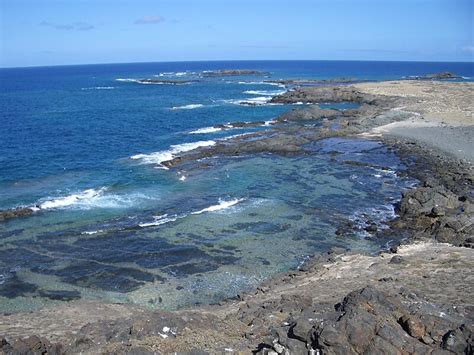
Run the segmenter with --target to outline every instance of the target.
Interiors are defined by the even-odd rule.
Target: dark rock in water
[[[8,298],[14,298],[22,296],[34,296],[38,288],[35,284],[29,283],[22,280],[15,274],[12,277],[7,279],[4,283],[0,284],[0,296]]]
[[[366,228],[365,226],[364,230],[370,233],[372,233],[377,232],[378,228],[376,224],[374,223],[369,224]]]
[[[250,222],[246,223],[237,223],[230,226],[238,230],[243,230],[254,233],[271,234],[284,232],[290,228],[290,224],[277,224],[265,222]]]
[[[136,82],[143,84],[149,84],[176,85],[182,85],[189,84],[194,82],[198,82],[195,80],[170,80],[150,79],[140,79]]]
[[[145,282],[164,281],[164,278],[154,274],[144,272],[138,269],[132,268],[86,262],[82,263],[76,263],[62,269],[51,271],[49,273],[59,276],[64,282],[69,283],[83,287],[119,292],[129,292],[135,290],[145,284]]]
[[[363,82],[368,80],[366,80],[348,77],[339,77],[341,78],[323,79],[297,79],[275,80],[267,80],[264,82],[283,85],[310,86],[335,85],[340,84],[349,84]]]
[[[69,301],[76,300],[81,298],[81,296],[80,292],[76,291],[57,290],[45,291],[42,290],[38,292],[40,296],[54,300]]]
[[[214,128],[219,128],[224,130],[227,129],[237,128],[241,128],[258,127],[263,125],[266,123],[263,121],[257,121],[251,122],[239,121],[237,122],[233,122],[226,124],[222,124],[214,126]]]
[[[204,77],[213,77],[232,76],[255,75],[268,75],[271,73],[256,70],[242,69],[224,69],[226,70],[207,71],[203,72],[202,75]]]
[[[428,75],[410,77],[410,79],[421,80],[437,80],[456,79],[462,79],[462,76],[459,75],[451,72],[439,72],[441,73],[426,74]]]
[[[15,208],[17,209],[6,210],[0,211],[0,222],[1,222],[8,219],[20,217],[24,217],[32,215],[34,212],[34,210],[30,208]]]

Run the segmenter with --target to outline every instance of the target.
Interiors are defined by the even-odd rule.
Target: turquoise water
[[[296,267],[310,255],[337,246],[374,252],[391,240],[374,240],[363,230],[346,237],[336,237],[334,229],[348,217],[362,226],[373,221],[380,223],[394,216],[392,204],[399,199],[401,189],[414,182],[398,177],[397,171],[404,169],[396,156],[379,143],[360,140],[331,139],[308,146],[306,155],[293,157],[262,154],[239,157],[217,157],[206,160],[207,168],[165,170],[159,162],[195,146],[211,145],[226,137],[251,131],[269,129],[265,124],[251,129],[215,130],[214,125],[237,121],[269,121],[293,107],[268,104],[269,98],[286,89],[263,80],[298,77],[319,78],[346,76],[375,80],[449,70],[468,76],[472,67],[454,63],[419,66],[391,64],[324,62],[267,62],[221,63],[216,62],[110,65],[0,70],[2,119],[0,157],[0,210],[26,206],[38,209],[32,217],[9,220],[0,224],[0,311],[7,312],[29,309],[81,298],[133,303],[170,309],[201,303],[212,303],[253,287],[275,273]],[[257,69],[270,72],[268,76],[202,78],[203,71],[233,67]],[[143,78],[197,80],[185,85],[144,85],[132,80]],[[367,162],[377,167],[364,167],[343,163],[348,160]],[[254,102],[252,106],[241,105],[241,101]]]

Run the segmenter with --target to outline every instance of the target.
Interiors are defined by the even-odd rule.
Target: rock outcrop
[[[414,293],[408,296],[412,298],[407,303],[407,295],[402,291],[397,294],[387,294],[371,286],[366,287],[349,293],[340,303],[336,304],[333,311],[328,312],[323,315],[316,311],[304,312],[293,319],[289,324],[271,330],[266,341],[259,345],[260,353],[265,353],[263,349],[270,349],[279,354],[313,353],[328,354],[407,354],[412,353],[419,354],[432,353],[447,354],[451,353],[466,354],[472,353],[473,347],[474,335],[472,327],[459,320],[437,314],[426,308],[420,300],[422,306],[417,308],[409,305],[419,301]]]
[[[223,69],[225,70],[208,71],[204,71],[202,74],[203,77],[212,77],[233,76],[257,75],[263,76],[265,75],[269,75],[271,73],[256,70],[244,69]]]

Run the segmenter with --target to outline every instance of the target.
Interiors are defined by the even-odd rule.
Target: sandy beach
[[[405,105],[393,109],[413,112],[412,118],[406,121],[396,122],[374,128],[371,133],[397,137],[402,137],[414,140],[424,144],[433,149],[438,149],[457,158],[465,160],[471,164],[474,160],[474,124],[473,109],[474,87],[469,83],[449,83],[437,81],[391,81],[379,83],[363,83],[353,85],[363,93],[403,98]]]

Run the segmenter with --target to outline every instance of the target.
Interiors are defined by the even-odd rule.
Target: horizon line
[[[393,63],[451,63],[474,64],[474,61],[458,61],[450,60],[446,61],[436,60],[379,60],[353,59],[240,59],[218,60],[212,59],[214,60],[178,60],[156,61],[119,62],[88,63],[61,64],[47,65],[16,66],[0,67],[0,70],[5,69],[17,69],[40,68],[62,67],[77,66],[111,65],[130,64],[148,64],[171,63],[192,63],[215,62],[299,62],[370,62]]]

